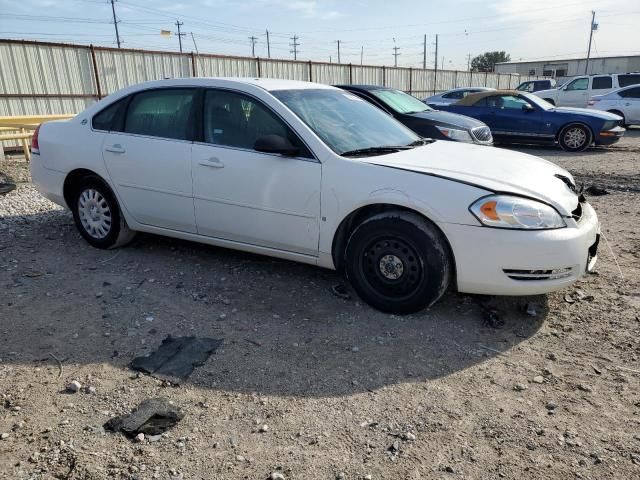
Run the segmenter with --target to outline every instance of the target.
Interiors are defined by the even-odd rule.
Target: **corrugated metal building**
[[[507,73],[518,74],[524,76],[543,76],[557,78],[571,77],[585,74],[586,57],[577,59],[557,59],[530,61],[523,61],[499,63],[495,65],[495,71],[503,74]],[[623,73],[640,71],[640,56],[620,56],[618,57],[598,57],[590,59],[587,74]]]

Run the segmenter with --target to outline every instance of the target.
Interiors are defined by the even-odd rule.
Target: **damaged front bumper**
[[[449,240],[454,254],[457,274],[457,284],[459,292],[495,295],[529,295],[545,293],[565,287],[575,282],[595,265],[600,232],[597,215],[590,205],[584,201],[580,220],[568,219],[569,226],[561,229],[532,231],[507,230],[477,226],[446,224],[442,226]]]

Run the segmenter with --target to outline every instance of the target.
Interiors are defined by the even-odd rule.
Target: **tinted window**
[[[115,102],[105,108],[93,117],[92,122],[92,127],[97,130],[112,131],[120,131],[121,115],[124,105],[129,98],[125,98]]]
[[[514,96],[510,95],[502,95],[498,96],[491,96],[485,97],[477,102],[476,102],[474,106],[481,107],[495,108],[506,109],[521,110],[523,106],[529,104],[527,101],[519,97]]]
[[[636,84],[640,84],[640,74],[626,74],[624,75],[619,75],[618,78],[618,82],[620,87],[623,87]]]
[[[279,117],[264,105],[250,97],[234,92],[219,90],[208,90],[205,95],[203,120],[204,124],[204,141],[211,144],[249,149],[253,149],[258,138],[267,135],[277,135],[287,139],[302,152],[298,156],[309,158],[313,157],[301,140]]]
[[[374,147],[408,145],[419,139],[417,135],[396,120],[379,109],[348,92],[332,89],[304,89],[300,90],[283,90],[271,92],[289,108],[304,122],[332,149],[339,154],[353,150]]]
[[[521,91],[525,91],[530,92],[534,91],[534,83],[532,82],[526,82],[517,87],[517,90]]]
[[[443,95],[442,97],[444,98],[453,99],[462,99],[465,95],[464,96],[464,91],[454,91],[456,92],[451,92]]]
[[[578,79],[574,80],[567,85],[566,90],[570,91],[581,90],[588,90],[589,80],[588,78],[580,78]]]
[[[612,78],[609,76],[601,76],[599,77],[594,77],[593,80],[592,85],[592,89],[608,89],[612,88]]]
[[[636,98],[636,99],[640,98],[640,85],[639,87],[631,88],[627,90],[619,92],[619,96],[626,98]]]
[[[194,89],[162,89],[142,92],[134,96],[129,105],[125,120],[124,131],[128,133],[175,139],[186,140],[190,139],[192,128],[191,115],[194,93]]]

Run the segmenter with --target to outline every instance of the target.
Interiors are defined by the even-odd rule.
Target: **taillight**
[[[39,142],[38,138],[39,136],[39,132],[41,125],[38,125],[35,130],[32,138],[31,145],[31,153],[39,154]]]

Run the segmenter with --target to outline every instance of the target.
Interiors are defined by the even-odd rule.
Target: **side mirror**
[[[525,113],[529,113],[535,111],[535,109],[532,105],[528,104],[524,104],[522,105],[522,109]]]
[[[253,148],[257,151],[265,153],[280,154],[287,156],[295,156],[300,153],[300,149],[292,144],[287,138],[274,134],[269,134],[258,137]]]

